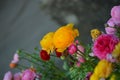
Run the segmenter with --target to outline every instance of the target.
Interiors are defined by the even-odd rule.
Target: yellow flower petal
[[[44,36],[40,42],[40,44],[43,50],[46,50],[48,53],[53,52],[54,48],[53,40],[54,32],[50,32],[48,33]]]
[[[101,31],[97,29],[92,29],[91,32],[91,36],[94,40],[95,39],[100,35],[101,35]]]

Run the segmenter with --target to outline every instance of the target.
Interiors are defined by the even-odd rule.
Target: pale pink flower
[[[9,70],[7,73],[5,73],[3,80],[12,80],[12,74]]]
[[[78,50],[82,52],[83,54],[84,52],[84,47],[80,45],[77,45]]]
[[[21,73],[15,73],[13,78],[15,79],[13,80],[21,80]]]
[[[26,70],[22,73],[22,80],[34,80],[36,75],[35,72],[31,71],[33,70],[28,69]]]
[[[73,55],[77,50],[77,48],[75,44],[71,44],[68,48],[68,51],[70,55]]]
[[[114,6],[111,10],[111,14],[112,18],[120,19],[120,5],[118,6]]]
[[[16,63],[16,65],[19,61],[19,56],[16,52],[13,57],[13,61],[12,59],[11,63]]]
[[[120,19],[114,18],[110,18],[107,22],[107,23],[110,27],[119,26],[120,26]]]
[[[103,34],[99,36],[95,41],[93,45],[93,48],[92,48],[94,55],[98,57],[100,59],[106,59],[107,54],[111,54],[113,50],[114,49],[116,44],[117,44],[119,40],[116,36],[108,34]]]
[[[116,31],[117,30],[113,27],[106,27],[105,30],[107,34],[111,34],[115,35]]]

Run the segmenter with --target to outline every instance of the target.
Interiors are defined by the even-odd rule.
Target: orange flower
[[[73,24],[69,24],[65,26],[60,27],[58,30],[57,29],[53,37],[53,42],[55,46],[55,49],[56,47],[58,52],[63,52],[72,42],[73,44],[74,39],[78,36],[79,36],[79,31],[78,30],[73,28]]]

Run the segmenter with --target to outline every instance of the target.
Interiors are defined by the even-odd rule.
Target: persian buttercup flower
[[[111,54],[114,49],[116,44],[117,44],[119,40],[116,36],[108,34],[103,34],[99,36],[95,41],[93,45],[93,48],[92,48],[94,55],[98,57],[100,59],[106,59],[107,54]]]
[[[94,72],[90,78],[90,80],[99,80],[101,78],[106,78],[111,74],[112,70],[112,63],[107,61],[108,60],[101,60],[97,65],[94,70]]]
[[[101,31],[100,31],[97,29],[92,29],[91,31],[91,35],[92,39],[96,39],[97,37],[101,35]]]
[[[115,35],[116,31],[117,30],[113,27],[106,27],[105,30],[107,34],[111,34]]]
[[[112,55],[115,59],[116,58],[120,56],[120,41],[115,47],[115,48],[112,53]]]
[[[12,80],[12,74],[9,70],[7,73],[5,73],[3,80]]]
[[[40,44],[43,50],[45,50],[49,53],[48,54],[51,52],[53,52],[54,48],[53,40],[54,32],[50,32],[48,33],[44,36],[40,42]]]
[[[120,18],[116,19],[117,18],[110,18],[107,22],[107,23],[110,27],[119,26],[120,26]]]
[[[79,36],[79,34],[78,30],[73,28],[73,24],[69,24],[65,26],[60,27],[57,31],[56,29],[56,31],[53,38],[53,42],[55,46],[55,49],[56,47],[58,52],[63,52],[72,42],[73,44],[74,39],[78,36]]]
[[[11,63],[16,63],[16,65],[19,61],[19,56],[16,52],[13,57],[13,61],[12,59]]]
[[[21,80],[21,75],[20,74],[22,73],[15,73],[13,76],[12,74],[9,70],[7,73],[5,73],[3,80]]]
[[[57,51],[57,49],[55,50],[56,56],[60,58],[62,55],[62,53]]]
[[[50,58],[50,54],[48,54],[45,50],[41,50],[40,55],[41,59],[45,61],[49,60]]]
[[[114,6],[111,10],[111,14],[112,18],[120,19],[120,5],[118,6]]]
[[[28,69],[26,70],[22,73],[22,80],[34,80],[36,75],[35,72],[31,71],[33,70]]]
[[[68,51],[70,55],[73,55],[77,50],[77,48],[75,44],[71,44],[68,48]]]

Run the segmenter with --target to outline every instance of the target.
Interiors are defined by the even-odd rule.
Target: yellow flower
[[[112,70],[112,63],[107,61],[108,60],[101,60],[97,65],[94,71],[94,75],[95,74],[99,75],[99,78],[106,78],[111,74]]]
[[[99,36],[101,35],[101,31],[100,31],[97,29],[92,29],[91,32],[91,36],[94,40],[95,39]]]
[[[50,32],[48,33],[44,36],[40,42],[40,44],[43,50],[45,50],[49,53],[48,54],[51,52],[53,52],[54,48],[53,40],[54,32]]]
[[[117,58],[118,57],[120,56],[120,41],[115,47],[115,48],[112,53],[113,57]]]
[[[99,80],[99,76],[94,73],[94,74],[91,75],[90,80]]]
[[[53,42],[55,46],[55,49],[56,47],[58,52],[63,52],[72,42],[73,44],[74,39],[78,36],[79,36],[79,31],[78,30],[73,28],[73,24],[69,24],[65,26],[60,27],[57,31],[56,29],[56,31],[53,38]]]

